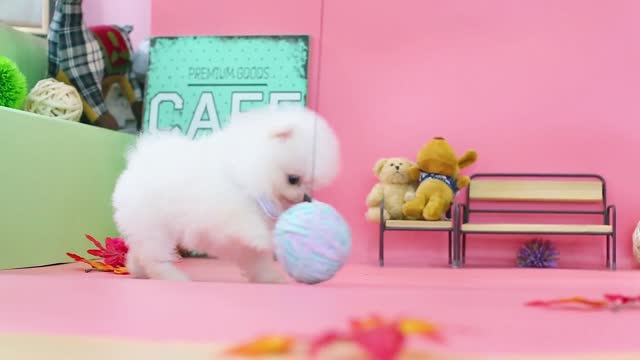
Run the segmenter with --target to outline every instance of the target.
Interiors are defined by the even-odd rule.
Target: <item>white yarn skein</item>
[[[632,237],[633,251],[635,257],[638,262],[640,262],[640,222],[639,220],[636,227]]]
[[[39,81],[30,92],[25,101],[24,110],[34,113],[66,120],[79,121],[83,112],[83,106],[81,98],[77,90],[72,86],[56,80],[52,78],[48,78]]]

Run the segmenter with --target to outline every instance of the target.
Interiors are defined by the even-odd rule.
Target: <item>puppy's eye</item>
[[[300,182],[300,177],[295,175],[288,175],[288,183],[291,185],[298,185]]]
[[[392,163],[391,162],[390,167],[394,167],[395,165],[396,164]]]

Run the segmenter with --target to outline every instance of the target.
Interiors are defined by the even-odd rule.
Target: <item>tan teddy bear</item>
[[[381,159],[376,162],[373,170],[379,181],[371,190],[368,195],[366,201],[368,208],[365,216],[368,221],[376,223],[380,223],[380,204],[384,198],[384,220],[397,219],[405,219],[402,211],[404,203],[414,197],[417,181],[410,179],[409,170],[416,165],[406,158],[396,157],[394,158]]]
[[[409,172],[412,179],[417,179],[419,183],[414,199],[405,203],[403,207],[403,214],[408,217],[415,218],[423,218],[427,220],[438,220],[443,219],[446,212],[450,207],[456,193],[461,189],[469,185],[470,181],[469,177],[459,175],[460,169],[472,165],[477,159],[477,153],[473,150],[468,151],[458,160],[452,147],[442,137],[435,137],[419,151],[417,158],[417,166],[411,168]]]

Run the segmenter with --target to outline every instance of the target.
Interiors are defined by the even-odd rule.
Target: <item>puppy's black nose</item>
[[[397,165],[395,166],[396,170],[399,170],[401,168],[399,167],[401,166]]]
[[[312,202],[312,198],[307,194],[304,194],[303,201],[306,202]]]

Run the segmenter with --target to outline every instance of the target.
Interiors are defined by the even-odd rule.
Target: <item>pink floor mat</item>
[[[39,333],[122,337],[145,340],[212,342],[244,340],[267,332],[310,333],[343,326],[351,318],[373,314],[417,317],[441,324],[448,342],[442,345],[427,344],[435,350],[469,353],[555,353],[578,352],[626,352],[640,349],[636,333],[640,322],[640,311],[564,311],[525,307],[524,303],[531,300],[564,297],[576,295],[599,298],[605,293],[637,294],[640,272],[624,271],[489,269],[405,268],[349,265],[332,280],[319,285],[284,284],[274,285],[247,284],[233,266],[213,260],[189,258],[180,265],[198,281],[183,283],[132,279],[127,276],[104,273],[85,273],[83,263],[0,272],[0,332],[35,332]]]

